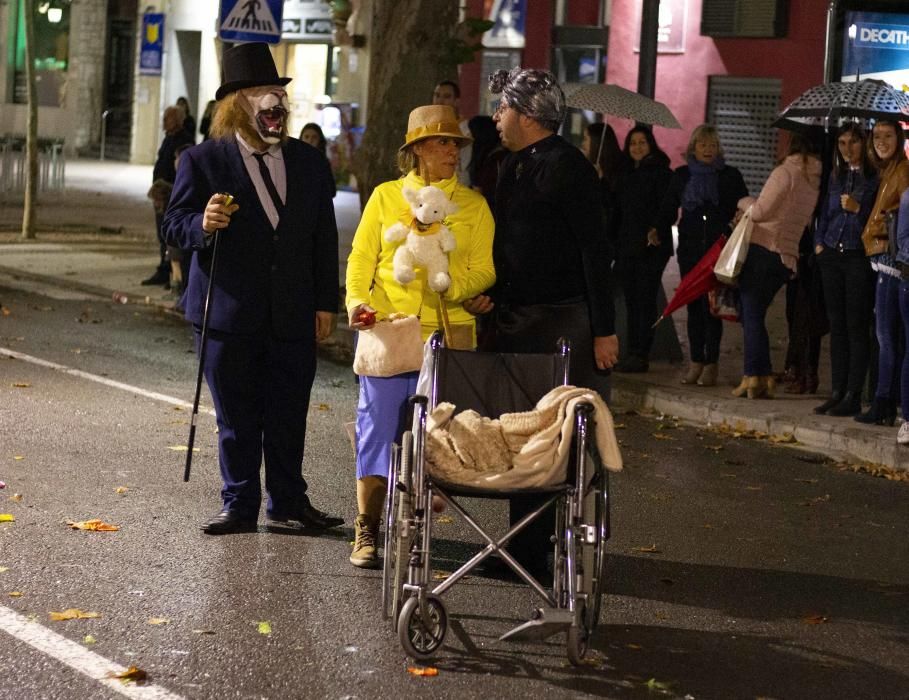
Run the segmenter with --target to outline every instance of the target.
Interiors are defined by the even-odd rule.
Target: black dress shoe
[[[171,276],[165,271],[158,269],[153,275],[148,278],[141,281],[141,285],[146,286],[154,286],[168,284]]]
[[[343,518],[329,515],[317,509],[307,502],[295,510],[292,514],[267,514],[266,519],[266,527],[270,529],[300,531],[323,531],[344,524]]]
[[[852,416],[861,413],[861,397],[858,393],[847,391],[843,396],[840,402],[828,410],[827,414],[833,416]]]
[[[212,518],[200,526],[204,533],[212,535],[229,534],[245,532],[255,532],[257,528],[257,522],[255,518],[244,517],[235,511],[227,510],[223,510]]]
[[[826,414],[831,409],[841,402],[844,394],[844,392],[838,391],[834,391],[828,400],[813,409],[814,413],[819,415]]]

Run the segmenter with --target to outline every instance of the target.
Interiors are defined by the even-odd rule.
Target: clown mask
[[[244,89],[242,93],[243,98],[240,102],[250,119],[250,124],[254,132],[267,144],[278,144],[287,137],[287,122],[289,114],[289,104],[286,91],[282,87],[274,86],[264,86]]]

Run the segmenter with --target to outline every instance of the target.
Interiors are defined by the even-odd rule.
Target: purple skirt
[[[368,476],[388,477],[390,447],[393,442],[398,442],[404,430],[407,413],[407,399],[416,392],[418,372],[410,372],[390,377],[373,377],[361,376],[356,426],[357,455],[356,460],[356,475],[358,479]]]

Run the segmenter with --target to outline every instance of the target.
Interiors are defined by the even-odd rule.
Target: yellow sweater
[[[424,181],[412,172],[403,178],[381,184],[375,189],[367,203],[353,240],[346,273],[346,307],[348,311],[361,304],[367,303],[376,310],[380,319],[394,312],[420,316],[424,340],[441,327],[438,295],[427,287],[425,269],[417,268],[415,281],[403,286],[393,278],[393,256],[400,243],[388,243],[384,237],[385,230],[409,213],[409,206],[402,193],[404,185],[416,190],[424,186]],[[457,243],[456,249],[449,253],[449,270],[451,285],[445,294],[445,302],[451,324],[474,324],[474,316],[464,309],[460,303],[490,288],[495,280],[492,250],[494,227],[492,216],[485,200],[480,194],[458,183],[456,177],[431,183],[446,192],[460,209],[445,220]]]

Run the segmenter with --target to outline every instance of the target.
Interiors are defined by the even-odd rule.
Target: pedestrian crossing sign
[[[221,0],[221,11],[219,17],[219,36],[222,40],[230,42],[256,42],[279,43],[281,35],[283,0]]]

